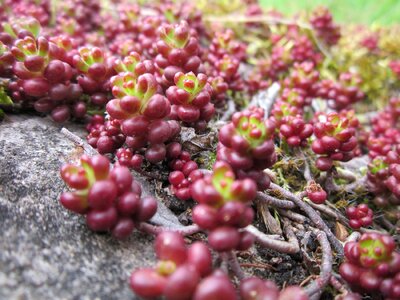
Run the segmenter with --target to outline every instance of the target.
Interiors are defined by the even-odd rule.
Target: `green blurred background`
[[[323,5],[330,8],[337,22],[346,23],[379,24],[379,25],[400,24],[400,0],[258,0],[265,8],[274,8],[289,16],[301,10],[310,10],[319,5]]]

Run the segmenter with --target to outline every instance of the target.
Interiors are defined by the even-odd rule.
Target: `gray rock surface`
[[[13,116],[0,123],[0,299],[136,299],[130,290],[128,284],[129,275],[132,269],[152,264],[154,257],[152,246],[152,237],[136,232],[127,241],[118,241],[107,235],[94,234],[87,229],[83,218],[64,209],[58,202],[58,196],[66,188],[59,176],[59,166],[74,154],[75,146],[60,133],[61,127],[47,119],[33,116]],[[78,135],[83,133],[78,125],[67,124],[67,128]]]

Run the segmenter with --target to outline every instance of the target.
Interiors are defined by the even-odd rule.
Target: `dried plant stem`
[[[335,236],[317,212],[310,206],[301,199],[301,197],[297,196],[290,192],[273,183],[270,184],[270,189],[274,190],[282,194],[286,198],[292,201],[302,210],[303,210],[312,221],[318,229],[324,231],[330,241],[338,254],[341,258],[343,255],[343,247],[341,243]]]
[[[291,201],[283,200],[279,199],[267,194],[261,192],[257,192],[257,199],[265,202],[269,205],[276,208],[291,209],[296,207],[296,205]]]
[[[348,223],[348,219],[340,213],[340,212],[333,209],[326,205],[322,204],[316,204],[311,201],[307,201],[308,204],[315,209],[321,212],[330,217],[334,218],[334,219],[343,223],[347,225]]]
[[[308,223],[311,221],[306,217],[300,214],[294,212],[290,210],[278,209],[279,214],[292,220],[296,222],[301,224]]]
[[[228,263],[231,269],[239,280],[244,280],[242,279],[246,278],[246,274],[243,271],[238,261],[238,259],[236,253],[232,251],[231,250],[228,254]]]
[[[332,269],[333,259],[330,244],[325,233],[322,231],[318,231],[316,235],[317,239],[321,246],[322,252],[322,256],[321,269],[320,274],[318,278],[314,280],[307,286],[304,289],[309,296],[312,296],[316,294],[319,296],[322,292],[325,287],[329,282],[332,275]]]
[[[331,169],[327,171],[325,183],[325,187],[328,192],[342,192],[351,193],[360,188],[365,188],[365,184],[367,179],[366,176],[364,176],[360,178],[356,178],[352,183],[344,185],[338,185],[333,181],[334,175]],[[342,178],[340,174],[339,176],[336,177]],[[350,179],[348,175],[346,179]]]
[[[347,180],[351,182],[353,182],[357,180],[357,177],[351,172],[347,170],[341,168],[337,168],[337,177],[343,179]]]
[[[300,250],[299,244],[297,239],[288,221],[283,218],[283,227],[287,237],[288,241],[284,241],[276,240],[272,239],[252,225],[247,226],[244,230],[245,230],[253,235],[258,243],[265,247],[279,251],[285,253],[292,253],[290,254],[298,253]]]

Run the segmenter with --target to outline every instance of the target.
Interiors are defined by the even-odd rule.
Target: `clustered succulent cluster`
[[[213,173],[195,181],[191,186],[191,195],[199,204],[194,207],[192,215],[194,221],[201,229],[209,230],[208,237],[209,243],[212,248],[217,251],[224,252],[235,249],[238,250],[247,250],[255,240],[246,232],[240,232],[239,229],[247,226],[252,223],[254,216],[253,210],[250,206],[251,202],[255,197],[257,189],[255,182],[248,178],[240,180],[235,180],[235,175],[230,165],[223,162],[217,162],[214,166]]]
[[[220,129],[219,134],[219,142],[217,152],[217,160],[225,161],[231,166],[239,178],[250,178],[256,181],[259,189],[263,190],[269,187],[269,177],[263,173],[263,170],[273,165],[276,161],[276,155],[272,132],[272,127],[268,122],[264,120],[264,110],[260,108],[252,108],[241,112],[236,112],[232,117],[232,121]]]
[[[298,15],[289,20],[279,12],[263,10],[256,1],[197,1],[140,1],[141,5],[122,0],[109,2],[113,9],[104,9],[98,0],[68,0],[56,3],[56,9],[52,11],[50,1],[6,0],[0,9],[0,108],[6,110],[33,110],[60,123],[70,120],[86,124],[87,143],[100,154],[91,157],[85,154],[75,163],[68,163],[61,168],[61,177],[72,191],[61,193],[60,202],[68,210],[85,216],[88,228],[96,232],[109,232],[117,239],[127,238],[135,228],[155,235],[155,250],[157,261],[154,266],[133,271],[129,283],[134,293],[146,299],[184,300],[188,299],[303,300],[337,296],[341,300],[361,299],[365,294],[388,300],[400,299],[400,256],[395,241],[388,233],[398,233],[400,218],[400,98],[390,95],[400,84],[400,45],[396,28],[385,28],[375,31],[359,27],[355,32],[334,22],[328,9],[320,7],[308,15]],[[310,267],[313,263],[321,266],[318,278],[304,286],[290,286],[281,290],[274,282],[254,270],[265,257],[255,259],[254,253],[264,253],[254,243],[275,253],[301,254],[311,274],[318,268]],[[157,209],[158,199],[142,195],[142,189],[131,170],[158,182],[155,188],[158,196],[167,198],[169,208],[186,216],[188,226],[178,229],[151,224]],[[251,276],[242,271],[246,258],[251,261]],[[357,239],[356,233],[368,228],[376,230]],[[332,265],[332,251],[339,259],[340,266]],[[182,236],[203,232],[187,241]],[[315,236],[320,246],[309,242]],[[314,255],[308,254],[308,247],[315,251]],[[236,24],[237,12],[242,23]],[[340,276],[332,275],[338,267]],[[324,289],[330,283],[335,289]],[[234,9],[235,15],[226,14]]]
[[[397,299],[400,295],[400,254],[395,251],[396,245],[392,237],[375,233],[365,233],[358,242],[350,242],[345,245],[345,251],[346,261],[341,265],[339,270],[342,277],[357,290],[364,289],[373,294],[380,294],[386,299]]]
[[[148,221],[155,213],[157,209],[157,201],[151,197],[141,197],[141,187],[134,179],[128,168],[123,166],[117,166],[110,170],[110,162],[106,157],[99,155],[91,157],[85,155],[81,157],[79,165],[69,164],[64,165],[61,170],[61,177],[73,191],[61,194],[60,199],[61,204],[66,208],[76,213],[82,214],[86,216],[86,223],[91,230],[98,232],[104,232],[111,231],[116,238],[124,238],[130,235],[134,228],[141,222]]]

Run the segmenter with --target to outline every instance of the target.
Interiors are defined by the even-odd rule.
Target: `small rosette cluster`
[[[268,58],[261,60],[261,63],[258,67],[262,76],[274,80],[282,79],[296,62],[298,63],[309,62],[317,65],[322,59],[321,53],[318,52],[310,37],[304,34],[297,28],[290,28],[290,30],[282,33],[273,34],[271,37],[272,46],[270,51],[270,55]]]
[[[346,214],[349,220],[349,224],[351,228],[356,229],[358,229],[362,227],[367,227],[371,225],[372,225],[373,217],[373,211],[369,207],[367,204],[358,204],[360,205],[347,207],[346,210]]]
[[[312,98],[308,95],[306,91],[300,88],[284,88],[281,93],[280,97],[278,98],[276,103],[282,103],[280,102],[286,103],[299,109],[300,110],[304,108],[306,106],[311,104],[311,102]]]
[[[72,69],[69,65],[58,60],[51,60],[50,48],[49,41],[45,38],[41,36],[37,38],[31,36],[27,36],[22,39],[18,39],[15,41],[11,51],[16,60],[14,67],[14,74],[24,80],[23,85],[24,91],[28,96],[39,97],[46,95],[50,88],[50,82],[57,83],[71,79],[72,73]],[[64,72],[66,68],[68,72]]]
[[[253,242],[253,238],[249,233],[239,231],[253,221],[254,213],[251,204],[256,195],[257,187],[253,180],[249,179],[237,180],[231,167],[227,164],[223,162],[217,162],[214,167],[213,173],[195,181],[190,187],[192,198],[200,203],[194,207],[192,216],[195,223],[204,229],[209,230],[208,239],[210,245],[214,250],[223,252],[235,249],[240,250],[244,250],[251,246]]]
[[[235,33],[231,30],[227,30],[222,32],[216,32],[215,35],[209,47],[205,53],[204,58],[207,63],[207,73],[211,75],[215,78],[221,78],[230,87],[228,88],[234,91],[240,91],[244,89],[244,82],[238,71],[240,63],[245,61],[246,55],[246,45],[235,40]]]
[[[340,27],[336,24],[333,21],[332,15],[329,10],[325,7],[317,7],[313,12],[310,18],[310,22],[318,37],[322,39],[327,45],[331,46],[337,44],[341,36]]]
[[[170,159],[169,166],[172,171],[169,175],[168,180],[171,185],[172,192],[177,198],[184,201],[191,199],[190,185],[198,179],[203,178],[203,173],[199,170],[196,162],[192,160],[190,155],[187,151],[182,151],[182,146],[176,142],[172,142],[167,147],[167,158]]]
[[[198,55],[200,47],[196,37],[196,33],[191,31],[187,21],[182,21],[178,24],[173,25],[169,24],[163,24],[159,30],[159,35],[160,39],[158,40],[156,45],[158,52],[158,54],[155,59],[156,66],[160,69],[161,74],[160,81],[163,87],[168,87],[174,85],[175,74],[179,72],[187,73],[192,72],[198,74],[201,68],[201,60]]]
[[[303,108],[310,104],[310,99],[305,89],[295,87],[297,88],[285,88],[282,92],[278,100],[274,105],[271,111],[271,115],[269,121],[270,126],[275,128],[275,133],[291,147],[303,147],[307,145],[307,141],[313,132],[313,126],[305,121],[303,117]]]
[[[152,268],[145,268],[133,271],[130,278],[130,285],[132,290],[139,296],[148,299],[162,296],[169,300],[190,299],[195,299],[193,296],[202,278],[210,274],[212,270],[212,259],[210,251],[202,242],[195,242],[189,247],[187,247],[183,238],[179,233],[166,231],[161,233],[156,237],[155,244],[155,251],[158,261],[156,266]]]
[[[279,132],[281,139],[286,141],[289,146],[294,147],[303,147],[307,146],[307,139],[312,135],[313,131],[313,126],[305,122],[301,116],[292,117],[294,116],[290,116],[283,118],[282,123],[279,129]]]
[[[81,76],[78,77],[78,82],[84,91],[84,92],[88,94],[92,94],[98,92],[103,92],[107,91],[107,82],[111,75],[114,71],[112,67],[112,63],[108,61],[104,52],[100,48],[96,47],[83,47],[79,49],[79,54],[74,55],[73,60],[74,65],[76,69],[80,72]]]
[[[275,103],[272,108],[270,118],[269,116],[270,126],[274,126],[274,129],[278,130],[282,124],[284,124],[288,119],[292,118],[301,117],[303,112],[303,109],[298,106],[293,102],[290,100],[292,100],[290,96],[286,100],[282,100]],[[295,96],[295,93],[291,94]]]
[[[241,112],[236,112],[232,117],[231,122],[221,128],[219,132],[219,142],[217,152],[217,160],[226,162],[235,170],[236,174],[239,178],[250,178],[256,181],[259,188],[264,189],[268,188],[270,181],[269,177],[263,173],[264,169],[272,166],[276,161],[276,156],[271,127],[268,122],[264,120],[264,111],[260,108],[251,108]]]
[[[315,64],[311,61],[305,61],[300,63],[298,62],[294,63],[293,67],[290,72],[289,76],[283,80],[283,86],[287,89],[296,89],[302,91],[302,95],[307,95],[306,101],[304,103],[305,105],[309,105],[312,99],[311,99],[315,94],[315,88],[317,83],[320,78],[320,75],[316,68]],[[286,92],[283,90],[283,94]]]
[[[239,73],[240,61],[232,56],[226,54],[217,61],[214,67],[211,72],[210,72],[212,76],[217,77],[223,78],[223,80],[227,83],[230,90],[235,91],[242,91],[244,88],[244,82]]]
[[[85,215],[87,224],[90,229],[97,232],[112,232],[112,235],[117,238],[124,238],[130,235],[134,228],[138,223],[148,221],[155,213],[157,209],[157,203],[155,199],[151,197],[141,197],[141,187],[134,179],[128,168],[121,166],[117,166],[110,170],[110,162],[106,157],[99,155],[91,157],[83,155],[80,160],[80,165],[66,164],[61,169],[61,177],[69,187],[73,189],[71,192],[65,192],[61,194],[60,199],[61,204],[67,209],[76,213]]]
[[[86,138],[89,144],[94,148],[101,154],[109,153],[113,153],[117,149],[123,145],[126,139],[126,137],[122,134],[120,126],[120,121],[115,119],[105,121],[104,118],[98,115],[92,118],[91,124],[95,126],[89,126],[89,133]]]
[[[350,72],[340,74],[339,79],[340,80],[334,81],[328,79],[322,80],[316,84],[316,95],[321,98],[328,100],[328,105],[332,108],[338,111],[342,109],[346,109],[355,103],[362,100],[365,95],[359,87],[361,84],[361,80],[357,74],[349,73]]]
[[[9,47],[2,42],[0,40],[0,76],[3,77],[11,77],[12,73],[12,67],[15,59],[10,50]]]
[[[14,25],[6,24],[2,25],[4,30],[2,37],[4,43],[0,44],[0,72],[5,76],[13,78],[8,87],[12,94],[13,102],[28,106],[33,106],[36,111],[43,113],[50,113],[54,121],[59,122],[63,122],[67,120],[72,116],[78,118],[83,118],[86,114],[86,105],[80,98],[82,91],[81,87],[77,84],[71,82],[74,75],[74,69],[68,62],[65,56],[65,51],[55,43],[40,34],[41,30],[39,22],[35,19],[28,19],[24,20],[16,20]],[[12,63],[12,74],[15,76],[10,76],[10,63]]]
[[[400,184],[399,186],[400,180],[400,147],[398,146],[393,150],[389,151],[383,159],[383,164],[379,167],[382,167],[382,171],[386,176],[381,178],[381,180],[384,179],[384,184],[387,189],[391,192],[393,197],[400,201]],[[379,156],[376,160],[379,160]]]
[[[224,103],[224,101],[226,98],[226,93],[228,89],[228,85],[221,76],[216,76],[218,77],[210,77],[208,78],[208,82],[210,85],[212,89],[212,100],[216,105],[220,105]]]
[[[311,104],[313,98],[315,98],[316,92],[316,87],[317,87],[320,75],[316,68],[315,64],[311,61],[305,61],[300,63],[296,62],[291,69],[288,77],[281,81],[283,88],[278,99],[277,103],[287,103],[287,105],[293,106],[298,109],[300,114],[303,114],[303,109]]]
[[[27,36],[38,37],[40,33],[41,29],[41,25],[36,18],[16,18],[10,17],[9,22],[5,22],[1,24],[3,32],[1,36],[2,42],[6,43],[10,43],[14,40]]]
[[[400,139],[400,132],[398,128],[398,124],[400,113],[400,102],[399,98],[391,98],[389,103],[384,110],[372,119],[372,131],[367,134],[368,138],[366,145],[369,151],[368,154],[371,160],[368,166],[367,181],[368,189],[377,196],[373,202],[380,207],[394,206],[400,204],[400,190],[399,186],[400,178],[400,149],[399,145]]]
[[[154,75],[150,73],[139,74],[143,71],[146,72],[146,67],[140,72],[127,72],[121,73],[111,78],[112,92],[116,98],[107,103],[106,109],[112,119],[120,120],[122,133],[126,136],[126,144],[131,150],[136,151],[142,148],[147,147],[145,155],[147,160],[153,163],[161,162],[166,156],[166,150],[165,143],[180,131],[180,127],[178,122],[173,120],[163,120],[169,115],[171,110],[171,106],[167,98],[158,92],[160,87]]]
[[[392,300],[400,298],[400,254],[395,251],[396,246],[395,242],[391,236],[375,233],[365,233],[358,242],[347,242],[344,249],[345,251],[346,261],[342,263],[339,269],[340,274],[352,287],[356,291],[382,295],[385,300]]]
[[[312,150],[319,156],[316,162],[317,168],[324,172],[332,168],[333,161],[348,161],[353,158],[354,154],[353,150],[357,147],[356,128],[358,125],[358,121],[354,115],[354,113],[350,111],[351,112],[341,114],[335,113],[324,114],[319,116],[319,120],[314,125],[314,131],[315,139],[312,144]]]
[[[367,180],[367,184],[369,191],[370,191],[377,195],[381,195],[390,194],[388,188],[385,183],[389,176],[389,165],[387,161],[386,157],[377,156],[371,160],[371,161],[368,165]]]
[[[152,61],[147,59],[143,60],[140,55],[136,52],[132,51],[122,59],[118,59],[114,61],[113,66],[114,70],[118,73],[122,73],[127,72],[133,73],[137,76],[146,73],[150,73],[152,74],[156,72],[156,69]]]
[[[386,187],[387,187],[394,196],[398,199],[400,199],[400,163],[394,163],[389,165],[389,176],[385,182]]]
[[[2,6],[0,10],[5,12],[5,13],[10,19],[14,18],[11,16],[17,16],[25,19],[33,17],[39,21],[42,26],[48,26],[52,15],[51,8],[51,4],[49,0],[45,0],[43,1],[37,2],[30,0],[26,0],[24,1],[3,1]],[[0,19],[3,17],[0,11]]]
[[[204,129],[207,123],[212,117],[215,111],[214,106],[210,101],[212,92],[210,86],[207,82],[207,75],[200,73],[197,76],[192,72],[186,74],[179,72],[174,75],[174,81],[175,85],[168,88],[166,92],[166,96],[172,105],[170,118],[179,120],[196,128]]]
[[[235,40],[235,34],[233,30],[229,29],[221,32],[216,32],[215,36],[212,40],[207,53],[207,60],[212,64],[217,63],[219,59],[223,57],[227,54],[235,57],[239,61],[243,61],[246,57],[246,45],[242,42]]]

